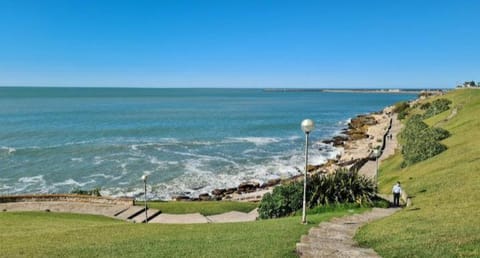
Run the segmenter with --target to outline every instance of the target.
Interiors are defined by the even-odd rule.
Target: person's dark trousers
[[[394,193],[393,205],[398,207],[399,205],[400,193]]]

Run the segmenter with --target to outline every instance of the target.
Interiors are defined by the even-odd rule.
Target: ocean
[[[100,186],[102,195],[138,197],[143,193],[142,175],[148,174],[148,197],[155,199],[169,199],[173,196],[183,194],[193,196],[218,188],[235,187],[240,183],[251,180],[262,182],[270,179],[290,177],[299,173],[303,166],[304,135],[300,128],[301,121],[309,117],[316,122],[316,128],[311,134],[310,164],[319,164],[336,155],[338,150],[320,142],[340,133],[341,129],[346,127],[349,119],[357,115],[381,110],[399,101],[415,99],[416,94],[348,93],[309,91],[265,91],[261,89],[195,89],[87,88],[55,88],[1,87],[0,92],[0,194],[67,193],[75,189],[89,190]]]

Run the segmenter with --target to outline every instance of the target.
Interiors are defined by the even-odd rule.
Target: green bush
[[[74,194],[86,195],[97,196],[101,196],[100,191],[101,190],[100,187],[95,188],[90,190],[84,190],[77,188],[74,189],[69,193]]]
[[[259,206],[259,214],[260,218],[264,219],[269,218],[277,218],[286,216],[294,213],[298,209],[302,208],[303,202],[303,182],[298,182],[294,181],[283,185],[278,186],[274,188],[272,194],[268,193],[264,195]],[[309,194],[307,191],[307,195]]]
[[[393,112],[395,113],[399,113],[403,111],[406,111],[409,107],[409,106],[408,102],[404,101],[403,102],[399,102],[394,105]]]
[[[432,102],[432,104],[428,106],[429,107],[424,110],[426,110],[423,116],[424,119],[428,118],[443,112],[449,109],[450,107],[448,106],[452,103],[450,100],[441,98],[443,99],[438,99]],[[424,105],[428,104],[429,103],[425,103]]]
[[[326,205],[336,203],[357,203],[361,205],[366,205],[371,204],[376,192],[376,187],[374,182],[370,179],[364,176],[359,175],[357,172],[352,172],[347,169],[338,169],[335,173],[327,175],[322,175],[318,174],[311,177],[310,182],[312,186],[311,189],[312,194],[309,199],[309,205],[311,208],[319,205]]]
[[[398,113],[398,119],[403,120],[408,114],[409,113],[405,110],[406,111],[400,111],[402,112]]]
[[[404,160],[401,167],[404,167],[425,160],[438,154],[446,150],[446,146],[438,142],[450,136],[450,134],[447,130],[440,128],[432,128],[422,121],[422,116],[418,115],[413,115],[407,122],[404,129],[401,134],[402,139],[404,139],[405,143],[402,148],[402,153]]]
[[[451,135],[450,132],[442,128],[434,127],[432,128],[431,128],[433,135],[434,139],[438,141],[440,141],[447,138]]]
[[[327,175],[316,174],[308,178],[307,183],[307,207],[312,208],[320,206],[342,204],[349,203],[359,205],[372,205],[376,192],[375,184],[372,180],[360,175],[356,172],[351,172],[345,169],[338,169],[335,173]],[[271,194],[268,193],[264,195],[259,206],[259,214],[261,219],[282,217],[294,214],[298,210],[302,208],[303,194],[303,181],[301,182],[293,182],[276,187]]]
[[[426,110],[431,107],[431,103],[429,102],[427,102],[425,103],[420,106],[421,111],[422,110]]]

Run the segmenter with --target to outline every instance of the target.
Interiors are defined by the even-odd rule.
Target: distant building
[[[467,81],[462,84],[456,86],[456,88],[478,88],[480,87],[480,83],[475,83],[475,81]]]

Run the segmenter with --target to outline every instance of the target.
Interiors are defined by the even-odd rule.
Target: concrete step
[[[325,248],[321,249],[315,249],[310,252],[311,256],[311,257],[342,258],[371,258],[375,257],[376,258],[381,257],[376,254],[377,253],[362,250],[337,248]]]
[[[314,237],[303,235],[301,238],[301,243],[303,243],[311,245],[311,246],[316,248],[331,245],[341,244],[344,245],[354,245],[357,243],[351,239],[340,239],[342,240],[337,239],[333,239],[326,237]]]
[[[308,235],[311,237],[324,238],[330,238],[334,239],[339,240],[350,238],[354,235],[354,230],[345,231],[331,230],[326,229],[312,228],[310,230]]]
[[[135,216],[128,220],[136,223],[144,223],[146,222],[146,218],[144,209],[143,208],[143,212],[139,213]],[[159,210],[148,208],[147,211],[147,219],[149,223],[150,221],[161,213]]]
[[[314,257],[313,255],[313,251],[310,246],[309,244],[303,243],[296,243],[296,253],[301,257]]]
[[[255,214],[246,213],[235,211],[225,213],[216,215],[208,216],[207,215],[207,219],[211,221],[213,223],[220,223],[239,222],[246,222],[253,221],[257,220]]]
[[[148,222],[150,223],[154,223],[175,224],[189,224],[206,223],[210,223],[210,220],[209,220],[204,216],[199,213],[185,214],[166,214],[162,213],[157,216]]]
[[[145,210],[145,207],[139,206],[131,206],[131,207],[116,215],[115,217],[119,219],[126,220],[130,219],[134,217]]]

